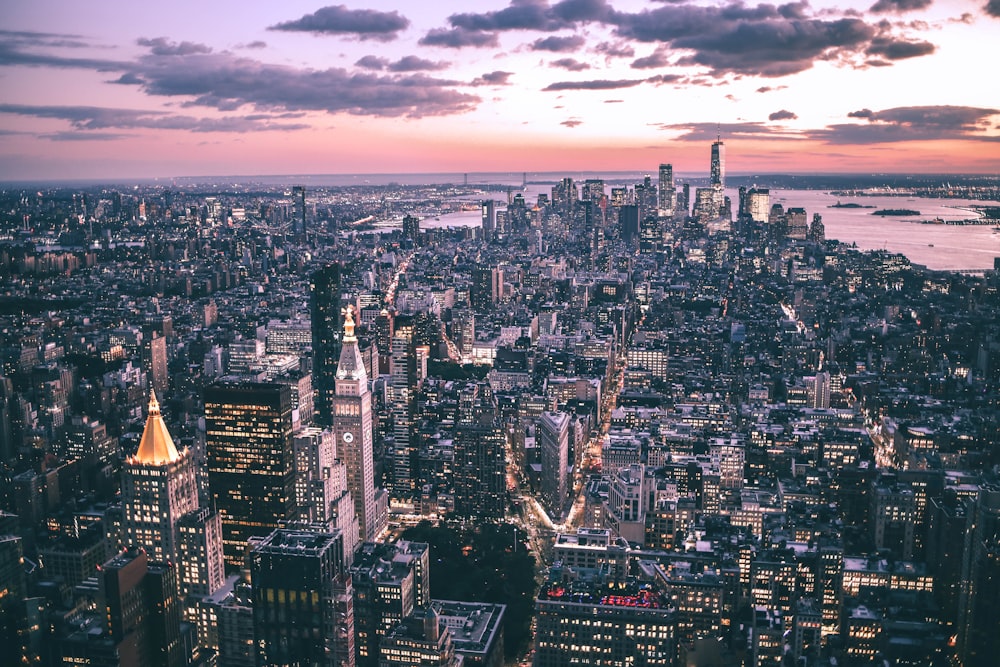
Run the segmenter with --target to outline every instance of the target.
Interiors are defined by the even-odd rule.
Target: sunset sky
[[[626,0],[440,0],[424,3],[383,0],[329,4],[302,1],[192,0],[151,3],[128,0],[7,0],[0,7],[0,180],[136,178],[208,175],[600,170],[644,170],[669,161],[680,174],[708,171],[708,145],[719,132],[726,143],[730,173],[821,172],[1000,172],[1000,76],[996,71],[1000,0],[882,0],[775,4]]]

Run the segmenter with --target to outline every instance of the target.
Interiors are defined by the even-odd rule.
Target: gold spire
[[[355,323],[353,317],[353,313],[354,309],[353,305],[349,304],[343,309],[344,319],[344,331],[343,342],[356,342],[357,340],[355,334]]]
[[[147,465],[160,465],[176,461],[180,456],[166,427],[160,414],[159,404],[154,393],[151,389],[147,420],[137,453],[134,458],[136,462]]]

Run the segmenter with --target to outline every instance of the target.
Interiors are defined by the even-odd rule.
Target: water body
[[[820,190],[777,190],[771,189],[771,204],[780,203],[785,209],[792,207],[805,208],[809,221],[816,212],[822,216],[827,237],[849,244],[854,242],[860,250],[886,250],[904,255],[913,262],[934,270],[975,270],[992,269],[995,257],[1000,257],[1000,232],[994,232],[994,225],[972,225],[922,224],[918,222],[939,218],[944,221],[959,221],[978,217],[972,206],[996,205],[1000,203],[962,199],[933,199],[910,197],[869,196],[861,197],[840,197]],[[452,213],[425,219],[420,224],[425,228],[477,226],[481,223],[481,213],[476,210]],[[521,192],[529,204],[534,204],[539,193],[550,193],[551,185],[530,182],[526,188],[516,188],[514,192]],[[920,211],[919,216],[872,216],[874,210],[904,208]],[[830,208],[838,203],[852,203],[872,208]],[[734,204],[738,198],[737,190],[726,190]],[[502,195],[494,194],[493,199],[504,199]]]

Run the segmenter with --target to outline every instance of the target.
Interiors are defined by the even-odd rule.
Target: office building
[[[656,666],[674,665],[676,616],[669,603],[649,585],[630,581],[607,582],[582,576],[577,579],[564,578],[559,568],[553,568],[548,582],[543,585],[536,600],[536,622],[534,667],[567,667],[571,665],[587,665],[610,667],[630,664]]]
[[[353,553],[359,542],[358,516],[352,494],[348,487],[348,468],[338,457],[335,432],[330,428],[306,427],[293,431],[293,445],[295,464],[295,492],[298,521],[305,524],[322,525],[330,532],[338,528],[343,536],[345,562],[350,562]]]
[[[115,646],[120,667],[145,667],[152,665],[167,667],[179,667],[186,664],[181,637],[181,612],[177,592],[176,574],[173,565],[149,560],[142,548],[134,547],[104,564],[99,574],[99,596],[105,610],[106,632]]]
[[[335,379],[335,394],[333,398],[332,428],[340,457],[347,467],[347,483],[354,502],[361,542],[373,542],[384,526],[378,524],[376,509],[376,492],[374,478],[373,445],[374,434],[371,401],[367,375],[356,337],[352,309],[349,305],[344,320],[344,330],[341,353]]]
[[[304,186],[293,186],[292,191],[293,207],[292,218],[293,234],[297,240],[306,240],[307,232],[306,190]]]
[[[544,412],[539,419],[537,431],[541,453],[541,500],[551,518],[557,521],[561,520],[569,491],[569,445],[568,434],[570,418],[567,414],[560,412]]]
[[[455,511],[457,515],[487,521],[498,521],[504,518],[506,491],[506,441],[503,429],[495,421],[491,412],[487,412],[478,419],[458,424],[456,428],[454,443],[454,465]]]
[[[355,663],[354,634],[354,613],[351,580],[341,559],[343,548],[339,532],[329,534],[280,529],[269,535],[254,548],[250,556],[253,602],[254,631],[260,665],[316,665],[326,667],[353,667]]]
[[[160,413],[159,403],[154,392],[150,393],[147,419],[137,452],[125,460],[122,466],[122,540],[125,547],[140,546],[153,560],[176,562],[178,558],[178,523],[182,516],[198,508],[198,494],[193,461],[189,450],[178,451]]]
[[[659,169],[658,196],[658,209],[657,213],[660,218],[669,218],[673,217],[676,206],[676,191],[673,173],[673,168],[671,164],[660,164]]]
[[[313,382],[315,393],[314,401],[317,423],[328,426],[332,424],[332,406],[336,383],[336,372],[339,361],[343,326],[340,299],[341,267],[335,263],[312,273],[310,277],[310,297],[313,361]]]
[[[224,553],[227,565],[234,568],[242,566],[248,539],[253,536],[264,537],[271,533],[281,522],[294,517],[294,459],[291,439],[293,423],[290,390],[286,385],[255,383],[238,383],[222,381],[205,389],[206,448],[210,494],[222,520]]]
[[[456,656],[461,656],[463,667],[501,667],[504,663],[504,632],[503,627],[506,605],[490,603],[443,600],[433,600],[431,606],[438,615],[440,622],[451,631]]]

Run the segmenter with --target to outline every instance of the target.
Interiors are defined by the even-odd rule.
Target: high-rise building
[[[307,232],[306,192],[305,186],[293,186],[292,190],[293,208],[293,232],[296,238],[300,240],[305,240]]]
[[[178,555],[178,522],[184,515],[198,508],[198,494],[194,467],[189,449],[178,451],[161,416],[156,394],[151,392],[146,423],[137,452],[125,460],[122,467],[122,539],[125,546],[140,546],[153,560],[176,562]]]
[[[454,450],[455,513],[460,516],[477,518],[481,520],[502,520],[505,508],[506,468],[505,438],[503,429],[496,423],[492,410],[476,420],[458,424],[455,431]]]
[[[770,196],[769,189],[765,188],[752,188],[747,195],[747,212],[753,221],[759,223],[767,223],[770,211]]]
[[[264,537],[278,527],[279,523],[294,516],[294,459],[291,438],[293,425],[292,418],[291,391],[287,385],[256,383],[237,383],[222,381],[205,389],[206,446],[209,486],[213,501],[222,518],[224,551],[227,564],[233,568],[242,565],[248,539],[253,536]]]
[[[354,614],[351,579],[341,559],[343,548],[339,532],[329,534],[281,529],[274,531],[255,547],[250,556],[253,591],[254,632],[258,650],[258,665],[315,665],[325,667],[353,667],[355,663],[354,632]]]
[[[374,436],[371,401],[367,375],[356,337],[352,310],[350,305],[345,313],[343,343],[336,376],[333,404],[333,430],[338,448],[347,468],[347,484],[353,499],[358,521],[361,541],[366,542],[374,541],[383,528],[377,521],[376,509],[373,452],[373,440]]]
[[[496,202],[493,200],[484,200],[481,202],[482,218],[482,230],[483,238],[488,241],[494,238],[496,227]]]
[[[337,263],[315,271],[310,278],[310,296],[313,360],[313,381],[315,392],[314,402],[316,411],[317,422],[322,425],[331,425],[333,397],[335,393],[337,365],[339,361],[341,347],[342,325],[340,301],[341,268]]]
[[[503,272],[500,268],[492,267],[475,267],[472,273],[472,281],[470,285],[470,302],[473,309],[477,312],[488,312],[503,295]]]
[[[673,169],[671,164],[660,164],[659,169],[658,196],[658,216],[662,218],[668,218],[673,217],[676,205],[676,191],[673,174]]]
[[[416,467],[417,447],[413,441],[413,392],[416,386],[416,368],[417,362],[414,341],[414,324],[411,317],[405,321],[401,318],[396,321],[396,325],[391,344],[390,405],[392,414],[393,436],[391,487],[393,497],[403,499],[411,498],[416,488]]]
[[[325,526],[326,530],[339,529],[343,536],[345,562],[350,562],[353,553],[359,542],[358,516],[352,494],[349,489],[347,467],[337,456],[336,435],[332,429],[321,429],[317,427],[304,427],[293,432],[293,447],[295,459],[295,488],[298,519],[301,523]]]
[[[674,665],[676,616],[668,600],[664,599],[648,584],[618,580],[613,583],[583,577],[574,581],[563,581],[559,568],[552,568],[549,581],[542,586],[535,603],[536,621],[534,667],[568,667],[572,665],[595,665],[605,667],[630,664],[654,666]]]
[[[544,412],[539,419],[537,432],[541,454],[541,499],[550,516],[557,521],[561,519],[569,490],[569,477],[568,473],[569,457],[569,443],[568,438],[569,416],[561,412]]]
[[[725,190],[725,150],[724,143],[720,138],[713,142],[711,152],[711,178],[710,182],[713,189]]]
[[[1000,607],[997,603],[1000,598],[1000,486],[984,484],[976,498],[968,503],[968,529],[966,533],[958,614],[958,652],[959,664],[963,667],[984,667],[995,664],[1000,650],[1000,633],[996,632],[1000,624]]]
[[[457,659],[451,629],[443,623],[434,607],[418,611],[404,619],[393,628],[381,642],[378,661],[379,667],[457,667],[464,664],[461,658]]]
[[[203,507],[192,511],[182,517],[177,525],[178,546],[176,555],[177,575],[180,594],[190,621],[199,598],[204,598],[223,586],[225,579],[221,518],[218,512],[209,507]]]
[[[143,341],[143,366],[152,387],[161,397],[166,396],[169,388],[169,379],[166,338],[153,331],[149,338]]]
[[[106,631],[115,646],[120,667],[144,667],[150,665],[161,665],[165,667],[179,667],[186,664],[180,630],[181,617],[177,591],[176,574],[172,565],[148,560],[146,553],[141,548],[133,547],[104,564],[98,576],[100,596],[105,608]]]

